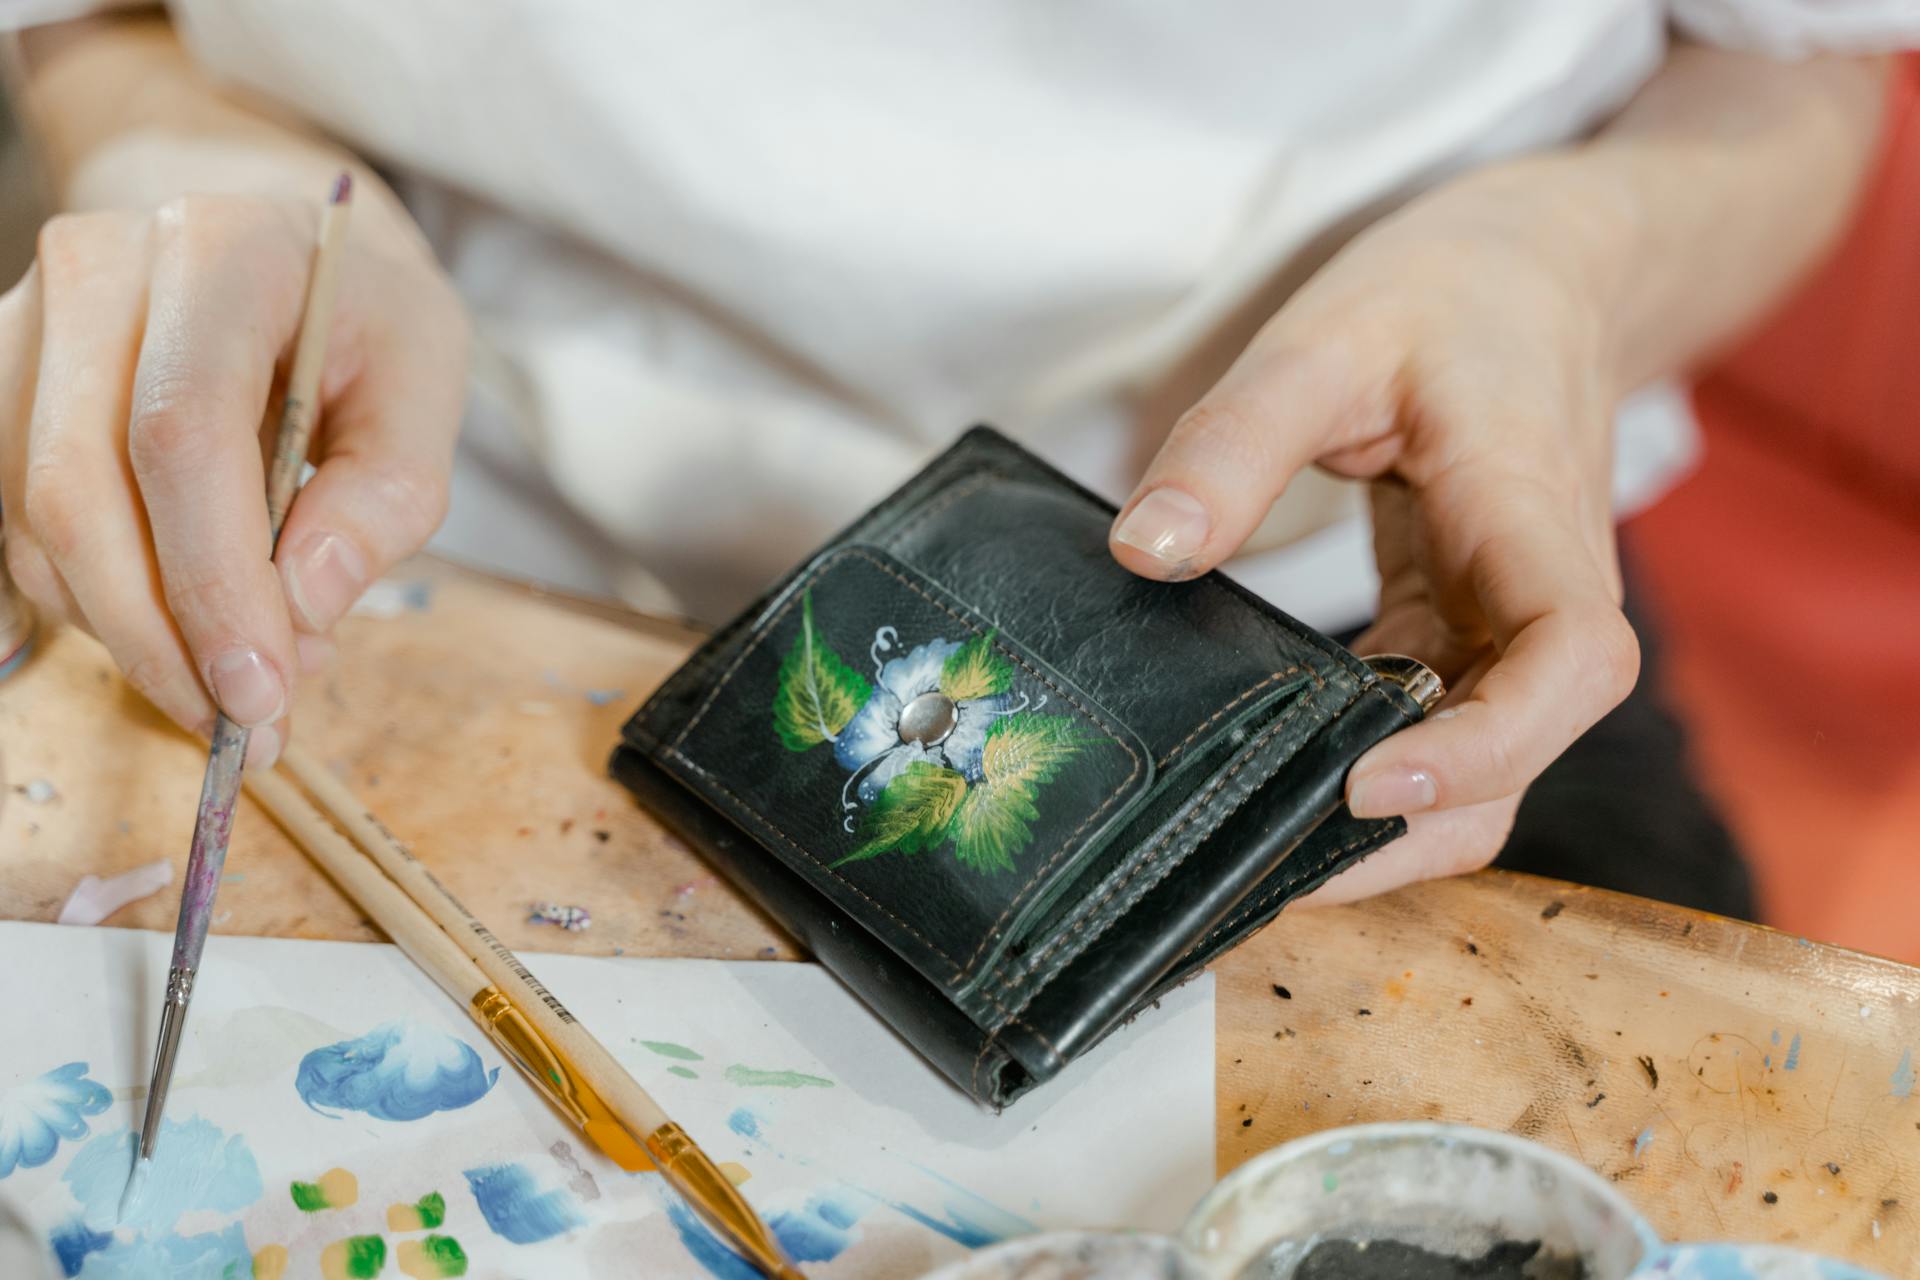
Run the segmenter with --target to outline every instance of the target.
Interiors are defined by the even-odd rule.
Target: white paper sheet
[[[380,1276],[515,1278],[752,1276],[742,1262],[721,1253],[652,1174],[625,1175],[552,1112],[449,1000],[391,946],[215,937],[208,948],[173,1086],[155,1186],[117,1231],[105,1184],[117,1196],[147,1075],[171,939],[155,933],[0,922],[0,971],[9,975],[7,1021],[0,1036],[0,1196],[65,1251],[48,1273],[100,1277],[274,1276],[355,1275],[383,1253]],[[1186,986],[1029,1099],[994,1117],[950,1087],[826,973],[810,965],[536,956],[528,964],[715,1158],[746,1167],[745,1191],[818,1279],[916,1276],[980,1243],[1034,1230],[1081,1226],[1171,1229],[1213,1179],[1213,1002],[1210,976]],[[307,1210],[295,1206],[294,1181],[307,1201],[349,1199],[335,1168],[354,1175],[353,1203]],[[433,1192],[445,1207],[405,1212]]]

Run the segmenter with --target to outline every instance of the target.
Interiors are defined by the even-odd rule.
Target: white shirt
[[[592,0],[175,0],[174,15],[195,55],[216,72],[275,97],[392,169],[476,317],[476,397],[441,548],[502,568],[719,621],[975,421],[991,421],[1117,501],[1135,480],[1138,395],[1263,282],[1323,248],[1328,235],[1464,167],[1587,132],[1628,99],[1662,61],[1670,8],[1657,0],[1384,0],[1321,5],[1244,0],[976,0],[960,6],[873,0],[703,0],[698,5]],[[1319,480],[1299,485],[1305,517],[1276,513],[1279,547],[1239,558],[1228,568],[1291,611],[1330,629],[1367,617],[1375,584],[1357,497]],[[1682,0],[1673,11],[1712,38],[1791,51],[1920,37],[1915,0]],[[1643,501],[1687,462],[1692,440],[1684,401],[1669,388],[1643,401],[1620,438],[1620,499]]]

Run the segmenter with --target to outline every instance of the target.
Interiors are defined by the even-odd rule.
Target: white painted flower
[[[970,698],[950,698],[942,688],[942,677],[949,661],[964,648],[960,643],[937,639],[915,647],[903,656],[879,663],[872,695],[835,739],[835,759],[858,777],[857,792],[860,802],[870,804],[892,779],[913,763],[922,761],[956,770],[970,782],[980,781],[986,732],[995,719],[1027,705],[1028,699],[1003,692]],[[876,640],[876,654],[888,646],[889,627]]]

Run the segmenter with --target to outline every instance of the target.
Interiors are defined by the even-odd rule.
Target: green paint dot
[[[1330,1193],[1335,1191],[1339,1185],[1339,1181],[1336,1175],[1330,1172],[1323,1175],[1322,1183],[1324,1191]]]
[[[386,1247],[382,1238],[376,1235],[350,1237],[346,1241],[346,1274],[356,1280],[369,1280],[378,1275],[384,1266],[386,1258]]]
[[[327,1196],[318,1184],[309,1182],[295,1181],[290,1184],[290,1193],[292,1201],[299,1210],[309,1214],[329,1207]]]
[[[549,1069],[549,1075],[551,1080],[558,1085],[564,1085],[564,1080],[558,1071],[554,1069]]]
[[[429,1235],[420,1242],[423,1253],[434,1265],[441,1277],[456,1277],[465,1275],[468,1268],[468,1259],[458,1241],[447,1236]]]
[[[669,1073],[685,1078],[692,1079],[698,1079],[698,1073],[691,1069],[683,1066],[676,1065],[668,1068]]]
[[[433,1228],[442,1225],[445,1220],[445,1200],[438,1191],[429,1193],[416,1202],[415,1209],[419,1215],[422,1228]]]
[[[784,1088],[818,1087],[829,1088],[834,1087],[834,1082],[827,1078],[789,1070],[763,1070],[736,1064],[726,1068],[725,1079],[738,1086]]]
[[[641,1040],[639,1043],[652,1052],[661,1056],[684,1061],[703,1061],[703,1055],[688,1047],[671,1042]]]

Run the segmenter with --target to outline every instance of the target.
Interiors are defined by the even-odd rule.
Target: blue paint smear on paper
[[[970,1249],[991,1245],[1011,1237],[1033,1233],[1038,1229],[1031,1221],[1010,1212],[923,1166],[915,1166],[928,1176],[950,1188],[952,1193],[942,1206],[943,1216],[939,1217],[903,1203],[887,1201],[891,1207],[906,1216]]]
[[[760,1280],[760,1271],[725,1245],[698,1217],[677,1193],[668,1188],[664,1196],[666,1212],[683,1245],[696,1262],[719,1280]]]
[[[938,1210],[928,1210],[886,1197],[851,1182],[847,1190],[856,1195],[864,1195],[939,1234],[968,1248],[980,1248],[1011,1237],[1033,1233],[1038,1229],[1032,1221],[1004,1209],[930,1169],[914,1165],[922,1174],[948,1189]],[[739,1136],[759,1142],[773,1154],[781,1157],[782,1153],[765,1139],[764,1118],[748,1107],[737,1108],[728,1116],[728,1127]],[[822,1242],[816,1227],[833,1225],[832,1218],[823,1218],[820,1223],[802,1223],[798,1218],[791,1223],[796,1231],[815,1229],[815,1243]],[[836,1212],[846,1213],[855,1202],[842,1196],[836,1200]],[[729,1280],[731,1273],[715,1272]]]
[[[18,1167],[33,1168],[48,1163],[62,1138],[76,1140],[89,1135],[86,1117],[99,1114],[109,1106],[112,1098],[106,1088],[87,1078],[88,1063],[80,1060],[59,1066],[0,1095],[0,1179],[4,1179]]]
[[[1654,1127],[1649,1124],[1636,1138],[1633,1153],[1635,1159],[1639,1159],[1654,1137]]]
[[[49,1241],[59,1263],[64,1276],[71,1278],[79,1275],[88,1254],[100,1251],[115,1243],[115,1238],[111,1233],[94,1231],[87,1226],[83,1219],[76,1220],[56,1228],[50,1233]]]
[[[1777,1045],[1781,1043],[1782,1037],[1780,1032],[1777,1028],[1772,1030],[1771,1035],[1771,1043]]]
[[[1796,1033],[1793,1037],[1789,1047],[1789,1052],[1784,1064],[1784,1069],[1789,1072],[1797,1070],[1802,1040],[1801,1033]]]
[[[321,1106],[360,1112],[388,1121],[414,1121],[437,1112],[460,1109],[484,1097],[498,1078],[499,1067],[487,1072],[478,1053],[468,1043],[443,1031],[396,1020],[378,1026],[364,1036],[313,1050],[302,1059],[294,1084],[302,1099],[316,1113],[339,1119]]]
[[[1771,1069],[1772,1063],[1771,1054],[1763,1055],[1763,1068]]]
[[[625,696],[624,689],[590,689],[585,692],[586,699],[594,706],[601,707],[609,705]]]
[[[79,1280],[235,1280],[252,1276],[252,1257],[241,1222],[233,1222],[220,1231],[184,1236],[168,1233],[121,1239],[109,1237],[111,1244],[86,1256],[81,1270],[71,1274]]]
[[[855,1236],[853,1229],[867,1206],[868,1196],[843,1191],[816,1193],[798,1209],[770,1212],[765,1220],[790,1260],[801,1263],[831,1261],[852,1244]],[[660,1184],[667,1215],[691,1257],[719,1280],[758,1280],[759,1271],[724,1243],[698,1216],[673,1189]]]
[[[822,1193],[810,1197],[800,1209],[774,1212],[769,1219],[769,1226],[790,1258],[796,1262],[826,1262],[836,1257],[854,1242],[854,1228],[866,1206],[844,1193]]]
[[[516,1244],[536,1243],[585,1225],[586,1219],[566,1189],[538,1190],[530,1173],[516,1162],[466,1170],[464,1176],[488,1226],[497,1234]]]
[[[253,1204],[263,1193],[257,1164],[243,1137],[229,1135],[197,1115],[184,1121],[164,1120],[143,1190],[128,1203],[123,1217],[120,1203],[136,1157],[136,1142],[130,1128],[95,1137],[76,1154],[61,1176],[82,1206],[82,1216],[88,1225],[109,1230],[117,1226],[138,1232],[169,1233],[184,1214],[195,1211],[234,1212]]]
[[[1912,1095],[1916,1082],[1912,1050],[1905,1051],[1890,1080],[1890,1084],[1892,1096],[1903,1099]]]

